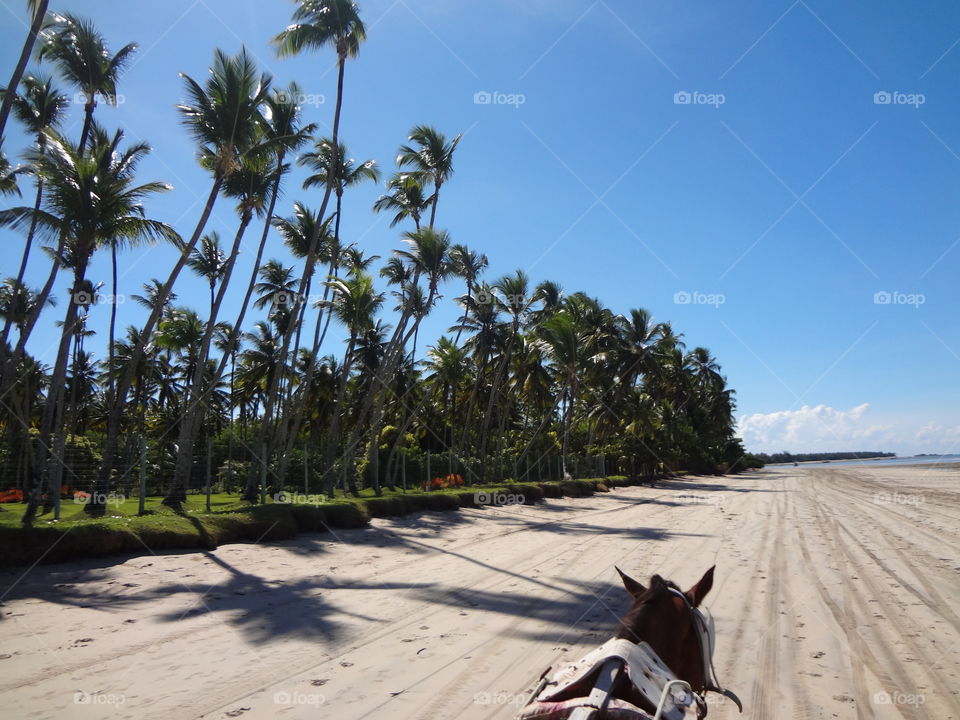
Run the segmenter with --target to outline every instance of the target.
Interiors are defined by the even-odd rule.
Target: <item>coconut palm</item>
[[[473,251],[461,244],[455,244],[450,249],[449,254],[452,272],[465,281],[467,292],[465,297],[467,303],[471,302],[474,289],[480,275],[487,267],[489,263],[487,255]],[[462,329],[458,329],[454,342],[459,345]]]
[[[225,181],[242,167],[243,158],[251,152],[262,149],[264,120],[259,110],[268,94],[271,80],[268,75],[258,73],[254,62],[245,49],[231,57],[219,49],[214,52],[214,61],[203,86],[183,73],[188,100],[177,106],[184,124],[198,146],[200,164],[212,174],[212,184],[199,219],[189,240],[182,243],[180,256],[158,294],[153,308],[143,327],[144,337],[149,338],[161,316],[177,278],[194,251]],[[132,363],[118,382],[109,415],[98,482],[106,488],[116,454],[124,403],[137,363]],[[85,508],[95,513],[97,507],[92,503]]]
[[[46,145],[46,131],[58,127],[69,104],[68,98],[53,86],[52,79],[34,75],[28,75],[22,79],[22,92],[12,94],[11,107],[15,117],[29,133],[35,136],[38,150],[44,152]],[[35,227],[28,232],[25,246],[17,278],[17,282],[22,282],[25,272],[34,236]],[[43,179],[37,175],[36,182],[37,189],[34,207],[40,209],[43,191]]]
[[[30,16],[30,27],[19,57],[8,83],[0,105],[0,139],[4,136],[5,127],[13,102],[16,93],[46,16],[48,4],[48,0],[28,0],[27,5]]]
[[[431,211],[429,227],[434,227],[437,206],[441,187],[453,175],[453,154],[463,134],[458,135],[449,143],[443,134],[431,126],[419,125],[411,129],[408,140],[416,146],[406,145],[401,146],[397,160],[398,167],[410,167],[421,181],[430,181],[433,186],[433,192],[430,198]]]
[[[215,231],[205,235],[201,238],[199,247],[194,250],[188,261],[188,266],[199,276],[207,281],[209,289],[210,301],[210,312],[212,316],[215,299],[215,293],[217,282],[223,277],[226,259],[219,234]]]
[[[325,479],[327,492],[333,493],[333,475],[334,457],[350,371],[355,360],[354,351],[358,339],[364,332],[373,327],[373,320],[384,301],[384,295],[374,289],[372,278],[364,273],[360,273],[345,279],[334,278],[327,281],[331,290],[330,310],[334,316],[348,331],[348,338],[338,381],[338,389],[333,411],[333,415],[325,444],[324,468],[326,475]]]
[[[274,165],[272,156],[261,152],[251,152],[244,157],[240,167],[226,177],[223,185],[225,194],[238,198],[237,211],[241,218],[231,249],[225,260],[221,282],[215,296],[200,344],[198,364],[195,368],[185,405],[185,412],[181,422],[178,444],[181,450],[177,457],[174,478],[164,503],[176,507],[184,501],[192,463],[192,450],[206,409],[205,404],[209,394],[218,384],[227,360],[225,355],[213,369],[214,376],[204,385],[203,380],[220,310],[240,251],[243,236],[254,216],[265,212],[278,168]]]
[[[417,175],[410,173],[403,173],[397,172],[385,183],[388,193],[380,196],[374,204],[373,208],[375,212],[395,212],[389,227],[393,227],[407,218],[413,219],[416,231],[420,229],[422,216],[432,204],[433,198],[424,194],[423,182]]]
[[[86,278],[86,270],[95,251],[112,240],[165,239],[178,242],[179,236],[169,225],[145,217],[142,202],[154,194],[172,189],[165,183],[155,181],[137,185],[135,179],[137,165],[150,150],[145,143],[137,143],[124,150],[120,147],[124,136],[120,129],[111,137],[94,124],[91,131],[91,147],[85,152],[55,132],[50,132],[47,152],[33,151],[27,155],[37,174],[42,176],[47,189],[42,208],[20,207],[0,211],[0,225],[27,226],[35,221],[38,234],[64,239],[66,247],[64,258],[73,272],[73,287],[79,291]],[[47,438],[55,431],[62,435],[63,427],[57,423],[56,411],[61,402],[70,344],[84,296],[74,296],[67,307],[41,430],[41,438]],[[24,522],[32,521],[42,490],[42,480],[34,482]]]
[[[137,47],[136,43],[127,44],[115,54],[111,55],[104,38],[96,29],[92,22],[68,13],[52,15],[50,23],[45,26],[41,34],[38,56],[41,60],[49,59],[56,65],[62,77],[77,88],[84,100],[84,122],[78,147],[82,151],[86,145],[92,126],[98,96],[103,98],[110,106],[118,103],[117,83],[123,70],[129,63]]]
[[[337,55],[338,73],[336,101],[330,142],[333,148],[338,148],[346,59],[358,56],[360,46],[366,37],[364,24],[359,15],[359,7],[351,0],[297,0],[292,23],[273,40],[278,56],[285,57],[297,55],[306,50],[321,50],[332,45]],[[313,275],[320,240],[319,225],[316,234],[310,238],[298,293],[302,298],[307,296],[307,289]],[[279,395],[277,375],[272,381],[276,384],[267,391],[264,412],[266,427],[272,426],[276,399]],[[302,323],[290,323],[284,332],[281,354],[281,363],[286,364],[293,332]],[[325,217],[333,185],[327,182],[317,216],[321,218]],[[275,438],[267,436],[267,452],[272,454]]]
[[[301,110],[296,101],[303,94],[297,83],[292,83],[285,89],[275,89],[265,97],[262,110],[264,120],[263,129],[265,149],[273,154],[275,172],[269,194],[269,205],[264,215],[265,221],[244,297],[233,328],[235,339],[243,324],[255,286],[270,229],[275,219],[274,213],[280,193],[282,180],[289,168],[285,161],[287,153],[295,151],[308,141],[310,135],[317,127],[313,124],[302,125],[301,120]],[[222,375],[224,367],[222,361],[217,374]]]

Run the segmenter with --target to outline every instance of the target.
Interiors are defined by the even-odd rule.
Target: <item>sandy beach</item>
[[[5,571],[0,576],[0,710],[5,718],[365,718],[510,718],[543,669],[575,659],[608,638],[628,602],[613,565],[644,580],[657,571],[685,588],[716,562],[716,582],[706,601],[718,627],[715,663],[720,679],[744,700],[744,718],[960,718],[960,468],[924,466],[862,468],[775,468],[739,477],[691,478],[650,488],[624,488],[590,498],[373,521],[369,529],[310,536],[274,545],[236,544],[205,552],[139,556]],[[713,700],[710,718],[740,718],[732,703]]]

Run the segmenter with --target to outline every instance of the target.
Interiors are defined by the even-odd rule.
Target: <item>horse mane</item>
[[[636,605],[646,604],[658,599],[662,595],[672,589],[679,590],[679,587],[671,581],[664,578],[656,574],[651,577],[649,585],[645,592],[636,599]]]

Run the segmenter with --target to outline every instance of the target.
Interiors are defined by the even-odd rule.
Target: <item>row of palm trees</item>
[[[2,160],[0,190],[11,194],[32,179],[35,202],[0,211],[0,224],[23,231],[26,239],[18,273],[0,287],[3,341],[0,345],[0,392],[6,461],[15,458],[27,475],[27,524],[42,507],[59,513],[59,488],[73,475],[64,451],[79,436],[93,437],[101,452],[89,513],[103,513],[102,497],[133,470],[143,437],[177,448],[165,503],[176,506],[186,499],[204,440],[226,434],[248,461],[243,495],[252,502],[285,486],[295,448],[312,456],[325,489],[394,486],[410,460],[427,452],[470,480],[501,479],[554,454],[567,473],[570,454],[593,455],[650,467],[655,463],[715,466],[736,458],[731,395],[712,356],[700,347],[686,354],[680,336],[639,309],[621,317],[582,293],[564,295],[556,283],[532,284],[522,270],[486,283],[487,257],[453,241],[436,223],[442,188],[451,180],[460,136],[449,139],[427,124],[413,128],[374,211],[390,213],[392,227],[404,224],[403,246],[381,264],[340,235],[344,197],[357,184],[381,180],[376,162],[352,160],[340,132],[346,61],[357,55],[366,35],[359,10],[351,0],[298,0],[292,23],[273,40],[280,57],[332,47],[338,62],[337,94],[330,137],[318,137],[294,101],[303,94],[296,84],[278,90],[245,50],[232,56],[218,50],[202,83],[182,73],[186,100],[177,108],[211,182],[197,223],[186,234],[147,216],[146,203],[171,187],[159,181],[139,182],[136,170],[151,148],[104,129],[96,118],[97,99],[114,102],[123,69],[137,49],[130,43],[114,54],[91,22],[69,14],[46,13],[46,2],[29,5],[35,22],[26,44],[84,99],[84,123],[77,142],[60,133],[68,99],[51,77],[18,69],[3,95],[3,104],[34,140],[20,167]],[[171,243],[179,253],[166,278],[153,279],[136,298],[146,311],[146,321],[116,338],[116,304],[112,302],[106,356],[99,361],[84,349],[86,319],[103,287],[87,276],[94,255],[110,251],[113,295],[117,296],[117,255],[128,246],[158,242]],[[53,367],[42,367],[25,350],[41,316],[56,300],[54,288],[60,270],[72,274]],[[419,328],[441,298],[441,285],[462,282],[461,319],[418,359]],[[276,211],[292,161],[310,171],[302,189],[318,193],[317,209],[298,199],[288,217]],[[207,282],[210,303],[202,311],[178,305],[174,290],[185,268]],[[232,239],[205,230],[219,200],[235,202],[238,223]],[[26,288],[23,278],[40,242],[50,268],[43,288]],[[246,274],[238,264],[241,243],[259,229],[256,258]],[[343,353],[323,354],[332,322],[346,331]],[[296,260],[295,266],[272,259],[278,237]],[[239,287],[243,295],[237,307],[225,299]],[[382,314],[389,295],[393,302],[391,324]]]

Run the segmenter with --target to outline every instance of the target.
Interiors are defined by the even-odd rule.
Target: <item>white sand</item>
[[[694,478],[665,487],[619,489],[593,498],[374,521],[370,529],[302,537],[277,545],[230,544],[213,552],[115,558],[0,572],[0,715],[6,718],[458,718],[509,718],[543,669],[574,659],[609,637],[627,602],[612,565],[645,580],[656,571],[687,588],[715,561],[718,579],[706,602],[717,622],[716,672],[745,702],[744,718],[960,718],[960,472],[919,466],[858,468],[778,468],[739,478]],[[711,719],[740,718],[730,701],[712,703]]]

